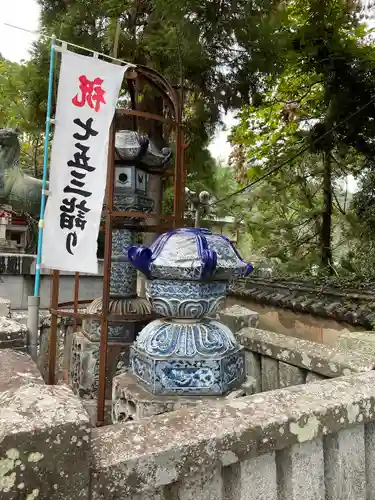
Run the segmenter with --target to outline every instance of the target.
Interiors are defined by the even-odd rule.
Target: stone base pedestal
[[[71,387],[75,394],[84,399],[96,401],[98,393],[99,371],[99,357],[100,343],[92,341],[85,336],[84,332],[77,332],[73,334],[69,379]],[[109,343],[107,357],[106,388],[106,400],[111,400],[112,385],[112,381],[115,376],[124,372],[129,365],[129,351],[130,343]]]
[[[16,241],[10,240],[5,239],[0,237],[0,253],[21,253],[19,247],[18,249],[17,245]]]
[[[26,352],[27,348],[27,340],[28,330],[26,326],[11,319],[3,317],[0,317],[0,349],[11,349]]]
[[[185,397],[181,396],[166,396],[154,395],[145,390],[137,381],[136,377],[130,372],[117,376],[113,380],[112,403],[112,423],[117,423],[151,417],[160,414],[173,411],[185,407],[196,406],[202,404],[206,405],[250,395],[256,393],[256,380],[252,377],[248,377],[240,388],[225,396],[189,396]]]
[[[11,304],[10,300],[6,299],[0,297],[0,317],[11,318]]]

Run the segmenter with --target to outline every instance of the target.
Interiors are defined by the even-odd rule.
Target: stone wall
[[[245,354],[247,373],[251,379],[251,391],[260,392],[331,378],[372,370],[375,366],[374,352],[358,352],[354,349],[334,348],[312,342],[258,329],[258,314],[239,306],[234,306],[219,312],[219,319],[227,324],[235,334],[239,343],[245,347]],[[93,361],[86,356],[79,367],[80,373],[75,373],[73,364],[71,364],[73,329],[73,318],[58,318],[58,354],[56,360],[56,369],[57,379],[68,383],[69,373],[74,392],[85,398],[86,384],[88,389],[95,384],[97,375]],[[48,344],[50,332],[50,314],[44,314],[40,320],[40,344],[38,362],[38,366],[45,380],[47,380],[48,366]],[[122,401],[128,382],[126,376],[119,387],[113,389],[116,394],[115,401]],[[22,315],[12,315],[20,321],[26,320]],[[160,406],[162,413],[165,406]],[[146,404],[149,405],[149,397]]]
[[[358,326],[362,326],[369,330],[374,329],[375,319],[375,311],[374,290],[360,290],[344,288],[323,287],[308,281],[297,281],[290,279],[269,279],[253,277],[237,280],[231,285],[230,296],[250,300],[266,306],[271,306],[309,314],[320,317],[328,318]]]
[[[89,483],[90,433],[89,419],[80,402],[66,386],[46,386],[35,365],[27,355],[10,350],[0,350],[0,500],[87,500],[89,496]]]
[[[347,377],[288,388],[197,408],[180,410],[137,422],[92,430],[92,461],[91,500],[246,500],[324,500],[354,500],[375,498],[375,371]]]
[[[5,299],[10,300],[13,310],[27,310],[27,304],[28,296],[33,294],[35,275],[36,257],[32,255],[22,254],[0,254],[0,295]],[[102,296],[103,280],[103,261],[99,261],[99,271],[98,275],[82,274],[80,278],[80,291],[79,289],[80,300],[89,300]],[[74,273],[66,272],[60,272],[60,279],[59,302],[64,302],[73,301],[74,293]],[[40,287],[40,298],[41,302],[40,307],[47,310],[50,306],[52,277],[50,271],[42,269]]]
[[[372,370],[375,366],[375,356],[370,353],[360,353],[355,350],[328,347],[324,345],[258,329],[258,314],[239,306],[233,306],[219,313],[219,318],[231,328],[238,340],[245,348],[246,369],[249,377],[248,382],[251,386],[251,392],[247,386],[246,393],[267,391],[290,386]],[[85,399],[87,390],[96,384],[95,362],[89,357],[90,351],[82,359],[82,365],[78,366],[80,373],[75,373],[76,366],[70,363],[72,350],[73,322],[72,318],[59,318],[58,327],[58,351],[56,371],[59,380],[68,381],[69,375],[74,392]],[[47,381],[48,363],[48,343],[50,331],[50,315],[46,314],[40,321],[40,344],[38,366]],[[117,378],[117,383],[113,389],[113,401],[122,407],[123,401],[127,400],[129,378],[125,375]],[[147,406],[147,411],[139,414],[153,414],[149,411],[157,402],[141,396],[134,407]],[[186,403],[180,399],[175,405],[159,404],[157,413],[163,413]]]
[[[257,392],[267,391],[294,385],[303,384],[318,380],[343,376],[351,374],[369,371],[375,369],[375,358],[373,353],[341,348],[334,348],[321,344],[255,328],[257,322],[258,314],[240,306],[233,306],[218,313],[219,319],[228,325],[235,334],[237,341],[245,347],[245,357],[248,375],[255,378]]]
[[[0,349],[5,348],[11,348],[26,351],[28,330],[27,327],[27,312],[10,312],[10,302],[0,298]],[[56,372],[58,380],[63,380],[67,381],[67,374],[69,370],[70,363],[72,336],[74,329],[74,320],[70,317],[58,317],[57,327],[58,349],[56,360]],[[47,381],[50,331],[51,331],[51,313],[44,311],[40,311],[39,316],[38,358],[38,367],[44,380]],[[2,307],[3,304],[7,306],[9,313],[9,317],[1,317]],[[78,322],[78,329],[81,325],[81,319]]]
[[[250,353],[278,363],[277,374],[283,373],[282,363],[306,372],[306,378],[313,373],[333,378],[243,397],[208,401],[193,408],[185,407],[175,411],[137,421],[92,429],[87,414],[78,398],[65,386],[46,386],[35,365],[27,355],[6,349],[0,350],[0,498],[6,500],[182,500],[300,500],[370,500],[375,499],[375,372],[363,356],[344,359],[335,351],[325,358],[326,353],[297,346],[281,343],[281,339],[246,325],[237,333]]]
[[[346,353],[343,350],[266,331],[253,328],[245,328],[236,333],[236,339],[246,348],[245,356],[248,375],[255,377],[257,390],[262,392],[289,386],[308,383],[313,381],[343,376],[351,374],[369,371],[375,369],[375,357],[351,351]]]

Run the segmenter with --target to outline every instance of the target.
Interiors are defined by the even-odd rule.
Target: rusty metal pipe
[[[51,325],[50,330],[48,354],[49,354],[48,361],[48,384],[53,386],[56,382],[56,369],[57,347],[57,320],[58,316],[52,310],[57,309],[58,305],[59,289],[59,274],[60,274],[58,270],[53,270],[52,277],[52,284],[51,307]]]
[[[79,274],[77,271],[75,274],[74,293],[74,314],[75,312],[74,320],[73,329],[74,327],[74,332],[77,331],[78,323],[78,319],[77,314],[78,310],[79,294]]]
[[[106,197],[105,246],[104,259],[103,282],[102,316],[101,325],[99,371],[99,380],[97,410],[97,426],[104,426],[105,400],[106,378],[108,342],[108,323],[109,303],[110,281],[111,264],[112,242],[112,217],[113,203],[114,181],[115,165],[114,161],[115,143],[115,121],[113,120],[110,130],[108,148],[108,162],[106,188]]]

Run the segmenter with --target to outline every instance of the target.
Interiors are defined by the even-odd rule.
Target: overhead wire
[[[225,201],[233,197],[243,193],[252,187],[265,179],[269,176],[279,171],[285,166],[293,161],[313,146],[319,142],[325,137],[347,122],[366,108],[374,102],[375,102],[375,95],[370,101],[354,112],[352,113],[343,120],[329,129],[328,131],[321,135],[311,143],[303,147],[296,153],[283,162],[279,165],[267,171],[263,175],[239,189],[220,199],[208,204],[209,207],[216,205]]]
[[[126,65],[130,67],[136,67],[136,65],[132,63],[117,58],[110,55],[93,50],[73,43],[62,39],[51,36],[46,34],[41,31],[34,30],[30,30],[25,28],[4,22],[3,25],[14,29],[29,33],[30,34],[52,40],[61,43],[61,46],[56,44],[55,50],[60,51],[64,50],[68,48],[68,46],[74,47],[87,52],[91,53],[95,57],[101,56],[102,57]]]

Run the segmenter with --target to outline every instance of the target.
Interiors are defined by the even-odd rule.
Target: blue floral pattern
[[[180,229],[161,235],[150,248],[133,246],[128,251],[128,258],[133,265],[147,276],[146,293],[154,312],[166,318],[155,320],[144,327],[130,351],[130,363],[132,371],[142,385],[154,394],[167,395],[217,395],[226,393],[240,385],[245,379],[244,349],[238,344],[229,328],[216,320],[206,318],[214,315],[226,298],[229,280],[237,276],[246,276],[253,268],[243,261],[231,243],[224,237],[202,229]]]
[[[153,394],[166,395],[172,394],[197,396],[202,395],[219,395],[227,393],[236,388],[245,380],[245,361],[243,348],[239,348],[237,352],[219,359],[179,359],[155,360],[138,351],[136,347],[131,349],[130,360],[130,367],[133,373],[144,386]]]
[[[137,342],[137,348],[153,358],[154,359],[169,357],[188,358],[193,358],[197,356],[204,358],[210,358],[213,356],[221,356],[238,349],[237,343],[230,329],[225,325],[215,320],[206,320],[200,322],[186,323],[171,322],[166,320],[156,320],[148,324],[139,335]]]
[[[143,272],[151,279],[201,280],[208,279],[217,281],[243,277],[249,274],[254,269],[251,265],[243,261],[230,241],[223,235],[215,234],[203,229],[180,229],[161,235],[151,246],[148,253],[136,252],[135,248],[139,250],[143,247],[133,247],[128,253],[129,258],[133,265]]]
[[[162,316],[180,318],[200,318],[204,316],[214,316],[216,312],[224,302],[227,294],[228,286],[227,282],[206,282],[189,281],[167,280],[149,280],[146,284],[146,295],[150,302],[154,312]]]

